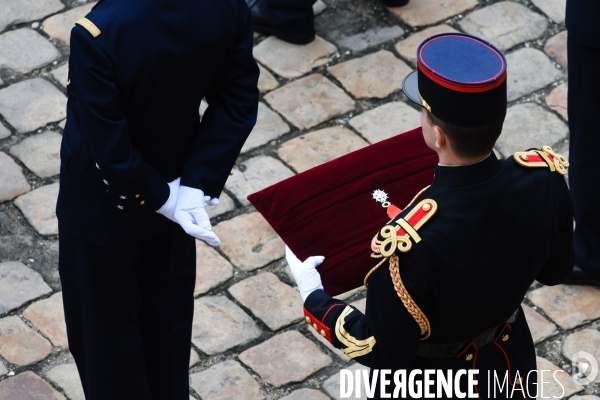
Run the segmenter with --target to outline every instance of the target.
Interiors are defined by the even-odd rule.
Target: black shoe
[[[312,6],[305,9],[267,10],[263,0],[245,0],[252,14],[253,20],[254,30],[260,33],[273,35],[282,40],[294,44],[303,45],[311,42],[315,39],[314,20],[314,16]]]
[[[397,7],[401,7],[406,5],[407,3],[408,5],[409,0],[379,0],[387,7],[391,7],[389,8]]]
[[[594,276],[584,271],[578,266],[574,266],[573,270],[571,274],[562,284],[581,285],[592,285],[600,287],[600,278]]]

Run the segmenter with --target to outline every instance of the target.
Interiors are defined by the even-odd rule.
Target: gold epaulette
[[[94,38],[98,37],[101,33],[100,29],[92,22],[88,19],[84,17],[76,21],[75,23],[81,26],[87,30]]]
[[[422,240],[417,231],[436,213],[438,205],[433,199],[424,199],[415,206],[403,217],[392,221],[381,229],[380,233],[373,238],[371,245],[373,252],[371,258],[383,258],[376,266],[372,268],[366,276],[364,282],[366,287],[370,275],[386,261],[389,261],[389,269],[393,284],[398,296],[407,310],[419,325],[421,332],[421,340],[427,339],[431,333],[430,323],[425,315],[407,291],[400,276],[399,267],[399,258],[396,250],[405,253],[411,250],[413,243],[418,243]],[[380,235],[383,240],[378,239]]]
[[[541,150],[533,150],[522,152],[516,152],[513,157],[518,164],[525,167],[536,168],[549,168],[551,172],[556,172],[561,175],[565,175],[569,164],[568,160],[563,156],[554,152],[549,146],[543,146]]]

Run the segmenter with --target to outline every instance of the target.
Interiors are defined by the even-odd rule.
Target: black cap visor
[[[409,99],[420,107],[424,107],[419,95],[418,80],[418,72],[419,71],[415,70],[405,77],[402,84],[402,88],[404,93]]]

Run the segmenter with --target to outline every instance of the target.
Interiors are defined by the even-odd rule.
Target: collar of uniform
[[[445,166],[437,165],[435,172],[434,186],[453,187],[464,187],[474,185],[490,179],[497,173],[501,166],[501,164],[493,151],[487,158],[477,163],[463,166]]]

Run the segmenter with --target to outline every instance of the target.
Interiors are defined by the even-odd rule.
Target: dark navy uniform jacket
[[[252,56],[253,32],[251,16],[244,0],[103,0],[96,5],[84,20],[80,20],[71,32],[67,116],[61,151],[61,177],[57,213],[61,229],[90,242],[111,247],[116,247],[145,240],[169,228],[173,223],[156,212],[166,201],[169,195],[168,182],[180,177],[182,185],[200,189],[212,197],[218,197],[244,142],[255,124],[258,98],[258,68]],[[199,106],[204,96],[209,105],[200,123]]]
[[[356,361],[371,368],[396,370],[403,369],[479,369],[479,392],[482,398],[487,398],[487,371],[497,371],[499,376],[510,369],[511,383],[515,384],[516,370],[523,376],[536,368],[534,345],[522,309],[513,325],[503,323],[518,309],[527,291],[535,280],[547,285],[557,285],[570,274],[573,264],[573,204],[564,177],[546,167],[529,168],[518,164],[511,158],[501,161],[492,153],[486,160],[472,165],[457,167],[437,166],[433,185],[422,194],[421,199],[433,199],[438,206],[437,211],[417,230],[421,240],[404,253],[396,250],[401,278],[408,293],[429,320],[432,334],[422,343],[448,344],[468,341],[485,331],[499,325],[494,341],[480,348],[466,344],[456,356],[448,358],[429,358],[417,356],[422,330],[398,296],[391,278],[389,261],[384,262],[368,279],[366,314],[318,290],[309,295],[305,303],[305,311],[318,330],[329,329],[331,342]],[[404,217],[418,206],[416,202],[388,224]],[[514,398],[523,398],[518,390]]]

